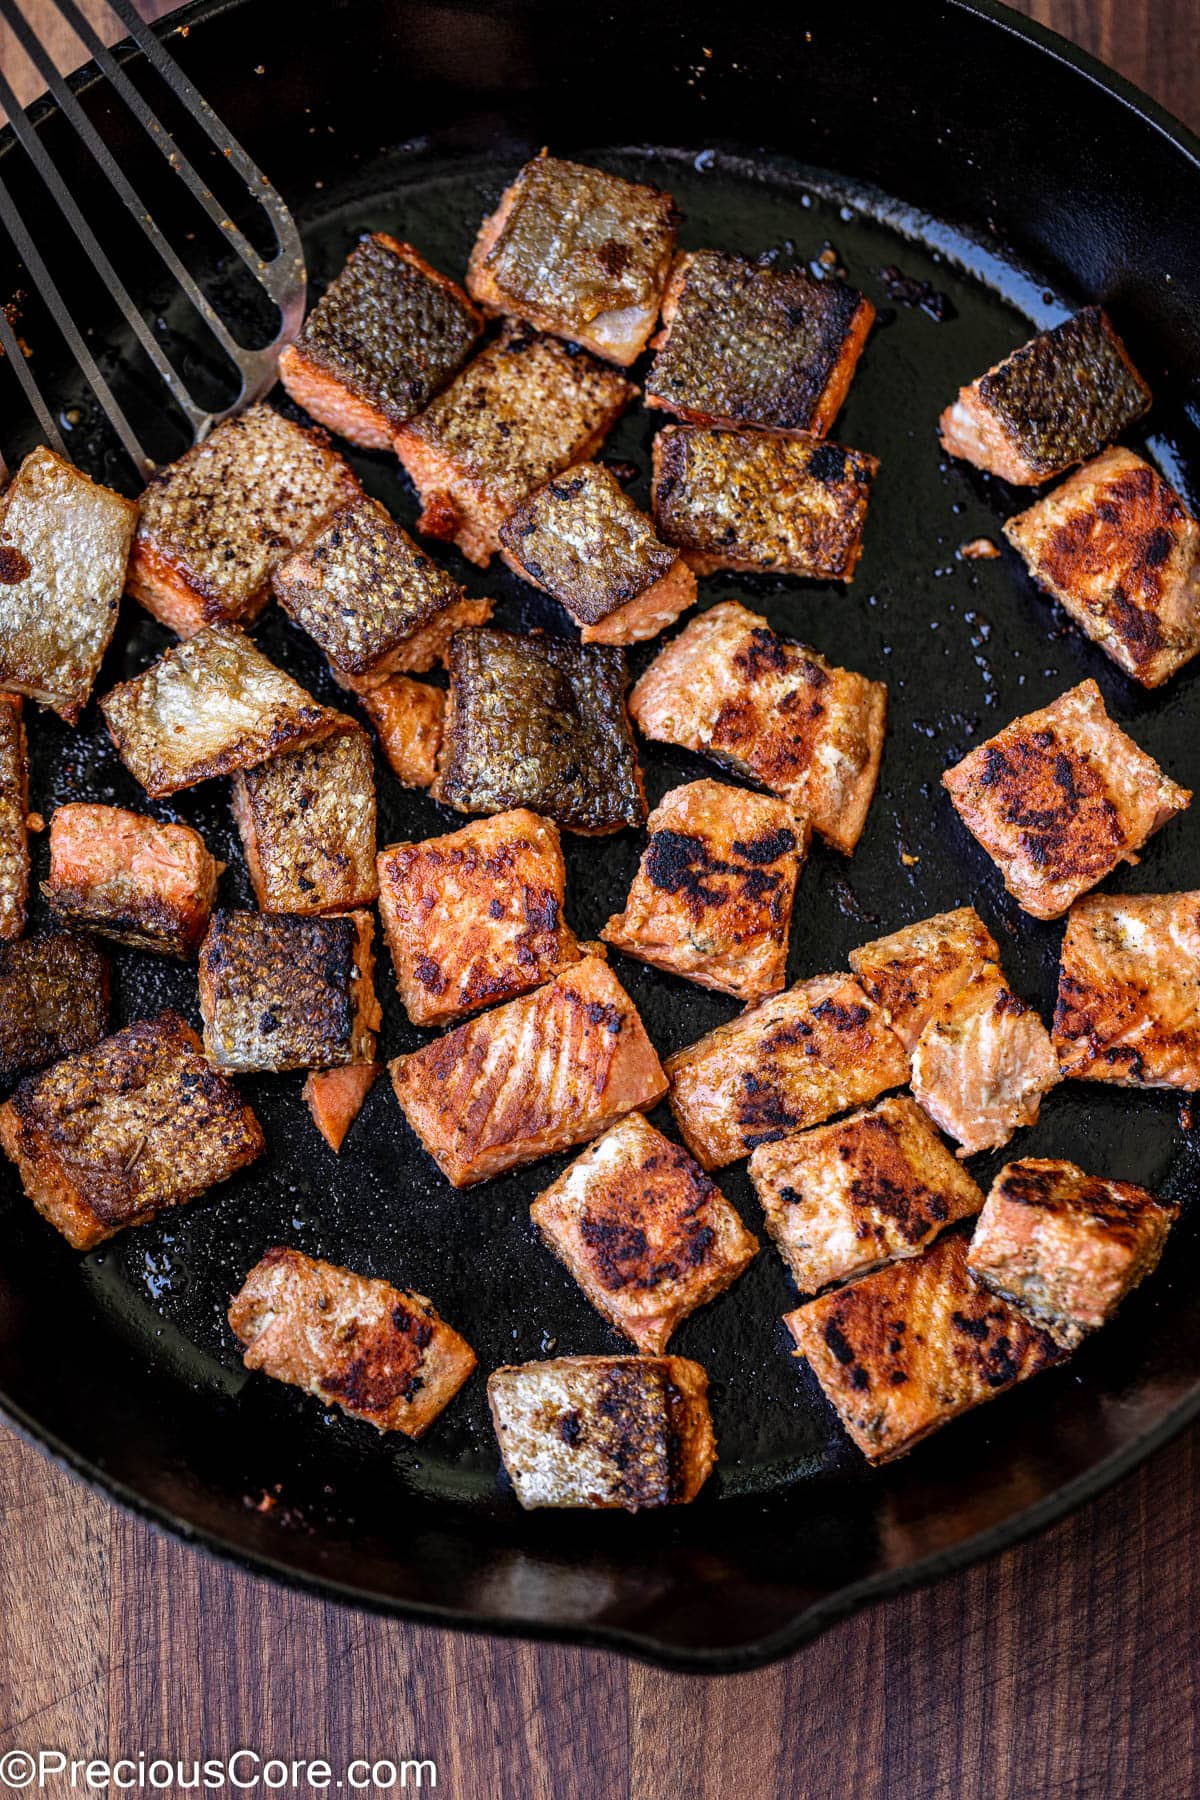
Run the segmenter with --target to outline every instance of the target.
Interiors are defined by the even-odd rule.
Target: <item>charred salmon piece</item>
[[[474,823],[445,836],[389,846],[377,857],[380,912],[400,995],[414,1025],[445,1025],[494,1002],[507,1001],[544,983],[580,958],[575,936],[563,919],[565,868],[557,828],[528,810],[520,809]]]
[[[281,752],[318,741],[342,725],[342,716],[318,703],[288,675],[268,660],[242,631],[227,627],[205,627],[185,642],[173,647],[140,675],[118,685],[101,700],[100,707],[121,758],[151,797],[163,798],[203,781],[262,763]]]
[[[784,987],[792,907],[799,870],[807,850],[807,827],[782,800],[702,779],[671,790],[648,818],[649,841],[622,913],[612,916],[599,934],[607,943],[642,961],[751,1003]]]
[[[700,1364],[675,1356],[577,1356],[498,1368],[488,1379],[488,1398],[503,1462],[521,1507],[581,1507],[635,1511],[691,1501],[716,1465],[716,1447],[707,1395],[707,1376]]]
[[[546,1245],[559,1257],[601,1315],[643,1353],[660,1354],[683,1319],[730,1287],[756,1253],[759,1245],[716,1185],[685,1152],[636,1113],[627,1116],[593,1144],[534,1203],[530,1214]]]
[[[686,1144],[706,1171],[717,1169],[746,1156],[757,1147],[871,1101],[908,1080],[909,1066],[905,1049],[852,976],[840,973],[814,977],[766,1000],[667,1059],[671,1110]]]
[[[375,1060],[375,1032],[382,1021],[373,984],[373,918],[368,912],[316,917],[217,910],[200,951],[199,990],[206,1053],[213,1067],[233,1072],[275,1072],[322,1069]]]
[[[260,403],[221,424],[200,444],[153,477],[143,496],[127,577],[128,590],[155,618],[184,638],[206,625],[233,625],[252,621],[269,601],[271,570],[316,534],[336,510],[362,493],[357,478],[320,432],[301,427]]]
[[[656,355],[644,385],[646,405],[671,412],[690,423],[734,429],[752,427],[788,435],[825,436],[840,410],[876,313],[869,299],[842,281],[817,279],[803,269],[780,270],[721,252],[704,250],[676,256],[662,306],[664,329],[655,341]]]
[[[552,339],[516,326],[488,345],[429,407],[397,432],[394,446],[423,503],[417,529],[433,537],[454,542],[470,561],[485,567],[500,547],[499,528],[523,500],[570,464],[590,460],[638,390],[614,370]]]
[[[437,777],[431,790],[433,797],[463,813],[490,814],[524,806],[577,833],[595,836],[644,823],[647,813],[643,784],[625,704],[626,674],[624,652],[616,647],[580,644],[539,633],[517,634],[484,627],[458,632],[451,645],[449,694]]]
[[[87,940],[65,933],[0,944],[0,1078],[10,1079],[92,1046],[104,1036],[109,1024],[110,970],[107,958]]]
[[[43,446],[28,454],[0,501],[0,686],[51,709],[74,725],[90,695],[103,657],[113,635],[138,513],[137,504],[95,482]]]
[[[963,907],[913,924],[850,952],[849,963],[869,997],[883,1010],[890,1026],[911,1054],[928,1020],[975,977],[1000,961],[999,947],[974,908]]]
[[[30,860],[28,844],[29,790],[28,756],[21,697],[0,692],[0,940],[19,937],[25,928],[30,877]]]
[[[959,1144],[961,1158],[1005,1144],[1016,1129],[1036,1123],[1042,1096],[1062,1078],[1048,1032],[1035,1009],[1013,993],[996,965],[989,965],[935,1012],[920,1034],[913,1052],[911,1080],[914,1096],[938,1125]]]
[[[0,1112],[0,1145],[17,1167],[27,1196],[76,1250],[88,1250],[127,1227],[145,1223],[165,1208],[185,1204],[255,1160],[266,1146],[258,1122],[231,1082],[208,1067],[198,1035],[170,1010],[153,1019],[145,1019],[21,1082]]]
[[[1023,1380],[1065,1359],[1065,1350],[1000,1297],[976,1284],[967,1267],[967,1239],[958,1233],[944,1236],[920,1256],[897,1262],[803,1306],[784,1317],[800,1356],[805,1357],[846,1432],[870,1463],[879,1464],[901,1456],[942,1425]]]
[[[306,319],[297,342],[282,351],[278,376],[290,396],[324,427],[366,449],[388,450],[396,429],[423,408],[465,362],[482,330],[482,317],[460,286],[431,267],[412,246],[382,232],[364,236]]]
[[[1168,1087],[1200,1091],[1200,891],[1164,895],[1088,896],[1072,906],[1063,941],[1053,1039],[1063,1074],[1069,1077],[1109,1082],[1128,1087]]]
[[[1040,587],[1057,599],[1077,625],[1125,672],[1147,689],[1161,685],[1200,650],[1200,527],[1176,492],[1147,462],[1118,446],[1080,468],[1048,496],[1007,522],[1003,530]]]
[[[648,1109],[664,1096],[668,1082],[634,1005],[603,960],[588,956],[536,991],[467,1022],[417,1052],[394,1059],[389,1066],[394,1090],[410,1125],[453,1186],[464,1187],[592,1139],[629,1112]]]
[[[970,385],[961,389],[956,401],[941,415],[941,443],[946,452],[1020,486],[1040,483],[1099,453],[1150,407],[1152,395],[1103,309],[1092,306],[1027,342]]]
[[[554,158],[544,152],[526,165],[504,192],[496,212],[484,220],[468,265],[467,286],[472,296],[489,313],[520,318],[539,329],[575,342],[624,367],[632,364],[645,347],[655,325],[672,258],[678,217],[671,195],[646,185],[629,182],[599,169]]]
[[[840,852],[850,854],[860,838],[878,778],[886,720],[887,686],[830,664],[806,646],[775,634],[764,619],[735,602],[725,600],[689,623],[658,655],[633,688],[629,704],[634,721],[647,738],[704,753],[778,796]]]
[[[531,495],[499,529],[503,557],[519,576],[552,595],[581,629],[581,641],[625,644],[652,638],[676,620],[695,601],[696,579],[676,550],[660,543],[651,520],[639,509],[607,467],[590,462],[567,470]]]
[[[1006,887],[1027,913],[1044,920],[1060,917],[1080,895],[1098,884],[1122,862],[1136,863],[1136,853],[1151,835],[1190,804],[1192,794],[1167,778],[1161,768],[1108,716],[1098,684],[1088,679],[1043,708],[1019,718],[942,775],[942,781],[963,823],[997,865]]]
[[[372,723],[389,766],[405,787],[428,788],[434,782],[443,734],[446,695],[443,689],[403,676],[392,676],[378,686],[361,694],[360,701]]]
[[[62,922],[140,949],[184,959],[194,957],[207,928],[223,864],[212,857],[198,832],[185,825],[158,821],[126,809],[93,803],[70,803],[56,809],[49,823],[50,872],[43,891],[52,910]]]
[[[850,582],[862,551],[862,534],[878,459],[836,444],[750,431],[717,431],[696,427],[666,426],[653,442],[653,513],[660,537],[678,548],[698,575],[723,570],[754,571]]]
[[[266,1251],[231,1304],[228,1315],[231,1328],[245,1348],[245,1366],[295,1387],[379,1429],[419,1438],[456,1395],[476,1366],[475,1354],[461,1336],[442,1320],[427,1297],[319,1260],[292,1248],[276,1247]]]
[[[315,1125],[331,1149],[338,1155],[346,1136],[382,1070],[379,1063],[357,1063],[326,1070],[310,1071],[305,1080],[303,1093]]]
[[[906,1095],[896,1095],[848,1118],[758,1146],[751,1156],[748,1170],[765,1215],[766,1227],[802,1295],[815,1294],[829,1286],[850,1281],[888,1263],[921,1254],[944,1228],[980,1211],[984,1195],[942,1141],[919,1106]]]
[[[375,873],[376,823],[373,753],[367,732],[347,719],[342,727],[316,744],[288,752],[233,777],[232,804],[256,898],[262,912],[304,914],[346,911],[371,905],[379,892]]]

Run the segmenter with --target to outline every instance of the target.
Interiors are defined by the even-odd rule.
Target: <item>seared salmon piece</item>
[[[1053,1039],[1064,1076],[1134,1087],[1170,1087],[1200,1091],[1200,891],[1160,895],[1092,895],[1074,903],[1063,940]]]
[[[753,427],[788,435],[824,436],[839,413],[875,316],[873,304],[843,281],[818,279],[803,269],[781,270],[718,251],[704,250],[676,256],[662,306],[664,329],[655,341],[656,355],[644,385],[646,405],[671,412],[689,423],[734,429]]]
[[[697,575],[729,569],[850,582],[860,557],[867,508],[878,463],[874,457],[833,443],[750,431],[733,432],[667,425],[653,442],[653,513],[660,537],[680,550]]]
[[[894,1095],[848,1118],[758,1146],[750,1156],[749,1173],[764,1211],[766,1227],[802,1295],[814,1294],[831,1285],[847,1282],[885,1264],[921,1254],[944,1228],[980,1211],[985,1196],[942,1141],[919,1106],[906,1095]]]
[[[696,578],[678,553],[659,541],[652,522],[624,491],[610,469],[594,462],[568,469],[532,494],[502,525],[499,536],[504,560],[524,579],[556,598],[580,629],[583,643],[627,644],[652,638],[673,623],[696,599]]]
[[[498,1368],[488,1379],[488,1397],[503,1463],[522,1508],[557,1507],[620,1508],[631,1512],[692,1501],[717,1461],[705,1370],[695,1362],[675,1356],[577,1356]]]
[[[444,1025],[498,1001],[507,1001],[542,984],[581,958],[575,937],[563,917],[565,867],[556,826],[522,808],[468,825],[448,835],[386,847],[377,857],[380,912],[401,998],[414,1025]]]
[[[64,933],[0,943],[0,1077],[7,1080],[94,1045],[104,1036],[109,1026],[110,970],[107,958],[86,939]]]
[[[316,1127],[335,1154],[339,1153],[345,1138],[382,1069],[380,1063],[350,1063],[333,1069],[310,1071],[305,1080],[303,1094]]]
[[[434,782],[443,735],[446,696],[444,690],[405,676],[392,676],[377,687],[365,691],[358,697],[376,731],[380,744],[389,766],[403,785],[414,788],[428,788]]]
[[[410,1125],[453,1186],[465,1187],[594,1138],[627,1112],[651,1108],[665,1094],[668,1082],[634,1005],[602,959],[588,956],[536,991],[467,1022],[412,1054],[396,1057],[389,1066],[394,1090]]]
[[[96,482],[41,445],[26,457],[0,500],[0,687],[50,708],[73,725],[86,705],[115,627],[138,510],[137,504]]]
[[[887,686],[856,673],[831,666],[812,649],[774,633],[763,618],[734,601],[724,601],[697,617],[658,655],[633,688],[628,706],[635,723],[648,738],[705,753],[780,797],[823,838],[844,854],[850,854],[860,838],[878,778],[886,720]]]
[[[125,1228],[147,1222],[164,1208],[183,1205],[255,1160],[266,1146],[257,1119],[230,1082],[207,1065],[198,1035],[180,1018],[170,1010],[153,1019],[145,1019],[21,1082],[0,1112],[0,1145],[17,1167],[27,1196],[76,1250],[88,1250]]]
[[[999,963],[999,947],[973,907],[963,907],[907,926],[849,953],[849,963],[869,997],[883,1010],[891,1027],[911,1054],[926,1024],[946,1001],[950,1001],[978,974]]]
[[[1038,334],[964,389],[940,419],[941,443],[946,452],[1019,486],[1046,481],[1105,449],[1127,427],[1148,410],[1153,396],[1103,309],[1091,305],[1054,328]]]
[[[0,692],[0,940],[19,937],[25,928],[30,877],[30,860],[28,844],[29,780],[27,745],[21,697]]]
[[[807,849],[808,827],[782,800],[702,779],[670,790],[646,822],[650,837],[622,913],[611,917],[599,935],[608,943],[642,961],[749,1002],[783,989],[792,909],[799,871]]]
[[[757,1147],[871,1100],[908,1080],[909,1066],[905,1049],[852,976],[840,973],[814,977],[760,1003],[666,1060],[671,1109],[686,1144],[706,1170],[714,1170],[746,1156]]]
[[[1019,718],[942,775],[942,782],[966,827],[997,864],[1007,889],[1028,913],[1043,920],[1060,917],[1080,895],[1098,884],[1122,862],[1134,863],[1144,842],[1191,802],[1192,794],[1175,783],[1108,716],[1098,684],[1088,679],[1041,709]]]
[[[410,245],[383,232],[364,236],[307,317],[296,344],[287,346],[279,357],[279,378],[289,395],[320,424],[364,449],[389,450],[395,430],[420,410],[465,362],[482,330],[482,317],[459,285],[437,271]]]
[[[245,1348],[245,1367],[294,1386],[381,1431],[398,1431],[413,1439],[421,1436],[455,1396],[476,1367],[476,1358],[468,1343],[440,1317],[427,1297],[308,1256],[294,1248],[274,1247],[264,1254],[232,1301],[228,1315],[231,1328]]]
[[[243,624],[255,619],[269,600],[271,570],[316,534],[336,510],[361,494],[357,478],[320,432],[301,427],[260,403],[218,425],[204,441],[152,477],[143,497],[127,575],[127,590],[168,628],[187,638],[204,626]]]
[[[590,459],[638,391],[630,382],[584,353],[571,350],[552,338],[536,336],[524,327],[510,327],[483,349],[441,395],[397,433],[394,446],[423,503],[417,529],[431,536],[456,543],[467,559],[485,568],[500,547],[499,528],[523,500],[568,465]]]
[[[132,947],[184,959],[193,958],[206,931],[224,864],[212,857],[199,833],[184,824],[161,822],[126,809],[93,803],[70,803],[56,809],[49,823],[50,872],[43,891],[52,910],[63,922]]]
[[[671,196],[651,186],[630,182],[599,169],[555,158],[544,151],[524,167],[503,194],[496,211],[484,220],[468,265],[467,287],[487,313],[521,318],[537,328],[579,344],[622,366],[629,366],[643,350],[655,326],[673,252],[678,216]]]
[[[301,914],[349,911],[372,904],[379,891],[375,872],[376,822],[373,752],[367,732],[352,721],[344,720],[340,728],[315,744],[287,752],[233,777],[232,806],[258,905],[263,912]]]
[[[869,1462],[877,1465],[905,1454],[928,1435],[961,1414],[1066,1358],[1063,1348],[1000,1297],[977,1285],[967,1268],[967,1239],[958,1233],[944,1236],[920,1256],[898,1262],[798,1308],[784,1318],[800,1355],[806,1358],[846,1432]]]
[[[1006,1143],[1017,1128],[1036,1124],[1042,1096],[1062,1078],[1048,1032],[1035,1009],[1013,993],[996,964],[989,964],[932,1014],[918,1038],[912,1056],[912,1090],[918,1101],[944,1131],[958,1142],[962,1158]]]
[[[1175,491],[1146,461],[1118,446],[1087,463],[1044,499],[1007,522],[1003,530],[1039,585],[1061,603],[1072,619],[1120,667],[1147,689],[1159,686],[1200,651],[1200,527]]]

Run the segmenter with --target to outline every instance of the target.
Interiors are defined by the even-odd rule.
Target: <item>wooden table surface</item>
[[[440,1793],[473,1799],[514,1794],[529,1800],[799,1795],[829,1800],[1004,1800],[1130,1796],[1175,1800],[1200,1792],[1200,1433],[1193,1429],[1114,1490],[1040,1538],[975,1570],[854,1617],[779,1667],[740,1677],[705,1679],[662,1674],[608,1654],[469,1637],[384,1621],[280,1590],[191,1551],[114,1508],[6,1432],[0,1431],[0,1752],[49,1746],[76,1756],[223,1756],[241,1747],[285,1758],[433,1758]],[[1108,61],[1194,126],[1200,126],[1200,0],[1025,0],[1023,9]],[[0,67],[24,76],[0,39]]]

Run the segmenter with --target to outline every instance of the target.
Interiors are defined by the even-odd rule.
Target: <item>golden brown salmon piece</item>
[[[340,728],[313,745],[290,751],[233,777],[232,805],[258,906],[263,912],[302,914],[346,911],[371,905],[379,891],[375,873],[376,808],[372,746],[366,731],[346,719]]]
[[[999,947],[974,908],[963,907],[913,924],[850,952],[849,963],[867,994],[884,1012],[890,1025],[910,1053],[928,1022],[945,1002],[952,1000],[976,975],[999,963]]]
[[[115,627],[138,510],[137,504],[94,482],[50,450],[40,446],[27,456],[0,500],[0,687],[47,706],[74,725],[87,701]]]
[[[954,1233],[941,1238],[921,1256],[901,1261],[796,1309],[783,1319],[849,1436],[870,1463],[879,1464],[904,1455],[929,1434],[961,1414],[1064,1359],[1066,1354],[1049,1335],[1031,1324],[1007,1302],[976,1284],[967,1269],[967,1239]]]
[[[1042,1096],[1062,1078],[1049,1035],[1035,1009],[1012,992],[999,969],[990,963],[932,1015],[918,1038],[912,1057],[912,1090],[917,1100],[944,1131],[958,1142],[962,1158],[1006,1143],[1017,1128],[1036,1124]]]
[[[905,1049],[852,976],[840,972],[806,980],[748,1010],[667,1059],[671,1110],[687,1145],[706,1170],[714,1170],[744,1157],[757,1147],[871,1100],[908,1080],[909,1066]]]
[[[373,1062],[349,1064],[336,1068],[309,1072],[304,1083],[303,1094],[316,1127],[335,1154],[339,1153],[345,1137],[382,1070],[382,1065]]]
[[[382,232],[364,236],[306,319],[296,344],[285,347],[279,358],[279,378],[290,396],[323,426],[365,449],[388,450],[396,429],[419,411],[464,363],[482,329],[482,317],[459,285],[433,269],[411,245]]]
[[[1032,576],[1119,667],[1147,689],[1161,685],[1200,650],[1200,527],[1176,492],[1147,462],[1119,446],[1085,464],[1043,500],[1007,522],[1003,533],[1022,556]]]
[[[520,1505],[527,1510],[542,1507],[641,1510],[692,1501],[717,1461],[705,1370],[695,1362],[674,1356],[577,1356],[498,1368],[488,1379],[488,1395],[500,1453]]]
[[[724,570],[753,571],[850,582],[860,557],[867,508],[878,461],[874,457],[836,444],[749,431],[731,432],[667,425],[653,441],[653,514],[661,538],[678,548],[698,575]]]
[[[363,692],[358,698],[375,729],[388,764],[403,785],[414,788],[428,788],[434,782],[443,735],[446,694],[443,689],[403,676],[392,676],[377,687]]]
[[[109,1025],[110,969],[107,958],[86,939],[69,934],[54,934],[0,944],[0,1077],[6,1080],[95,1045],[105,1034]]]
[[[547,1246],[558,1256],[605,1319],[644,1353],[660,1354],[683,1319],[730,1287],[755,1255],[759,1246],[714,1182],[678,1147],[634,1112],[591,1145],[534,1203],[530,1214]]]
[[[1064,1076],[1134,1087],[1173,1087],[1191,1091],[1200,1090],[1200,891],[1162,895],[1090,895],[1072,906],[1063,941],[1053,1039]]]
[[[523,808],[470,824],[448,835],[389,846],[377,857],[380,912],[401,998],[414,1025],[444,1025],[495,1002],[509,1000],[544,983],[580,958],[575,936],[563,918],[565,867],[556,826]]]
[[[28,846],[29,786],[28,754],[21,697],[0,692],[0,940],[19,937],[25,928],[30,877],[30,859]]]
[[[1040,483],[1097,454],[1149,408],[1153,397],[1104,311],[1093,305],[1027,342],[970,385],[961,389],[956,401],[941,415],[940,440],[945,451],[1020,486]]]
[[[581,629],[581,641],[623,645],[652,638],[673,623],[696,599],[696,577],[675,550],[661,543],[649,518],[634,503],[608,468],[592,462],[569,469],[532,494],[506,521],[499,532],[504,559],[521,577],[555,597]]]
[[[26,1194],[76,1250],[88,1250],[127,1227],[145,1223],[164,1208],[185,1204],[255,1160],[266,1146],[258,1121],[229,1081],[208,1067],[198,1035],[170,1011],[141,1021],[21,1082],[0,1112],[0,1145],[18,1168]]]
[[[833,847],[849,855],[860,838],[878,778],[886,719],[886,685],[829,664],[806,646],[773,633],[765,619],[733,601],[724,601],[692,621],[653,661],[631,692],[629,704],[633,719],[648,738],[705,753],[779,796]]]
[[[792,909],[799,870],[807,850],[807,827],[782,800],[702,779],[669,791],[647,822],[650,837],[622,913],[611,917],[599,935],[608,943],[642,961],[749,1002],[783,989]]]
[[[671,412],[690,423],[736,429],[753,427],[788,435],[825,436],[841,408],[875,316],[873,304],[843,281],[818,279],[803,269],[781,270],[717,251],[704,250],[676,256],[662,306],[664,329],[655,341],[656,356],[645,382],[646,405]]]
[[[43,891],[54,913],[64,922],[137,948],[185,959],[194,956],[207,928],[223,864],[212,857],[199,834],[186,825],[158,821],[126,809],[91,803],[70,803],[56,809],[49,823],[50,872]]]
[[[396,1057],[389,1066],[395,1092],[410,1125],[453,1186],[464,1187],[594,1138],[626,1113],[651,1107],[665,1094],[668,1082],[635,1007],[604,961],[588,956],[535,992],[469,1021],[413,1054]]]
[[[466,558],[485,568],[500,547],[499,530],[505,519],[535,490],[570,464],[590,460],[638,390],[613,370],[549,337],[538,337],[523,327],[512,327],[485,348],[429,407],[397,432],[394,446],[423,503],[417,528],[431,536],[456,543]]]
[[[1175,783],[1108,716],[1098,684],[1088,679],[1041,709],[1019,718],[942,775],[942,782],[966,827],[997,864],[1007,889],[1030,915],[1044,920],[1060,917],[1081,894],[1096,885],[1122,862],[1137,863],[1136,853],[1151,835],[1190,804],[1192,794]]]
[[[231,1328],[245,1348],[245,1367],[299,1388],[318,1399],[384,1431],[398,1431],[413,1439],[420,1437],[447,1406],[477,1366],[472,1348],[440,1317],[427,1297],[319,1260],[292,1248],[276,1247],[266,1251],[231,1304],[228,1315]]]
[[[503,194],[496,212],[484,220],[470,259],[466,286],[488,313],[522,318],[537,328],[575,342],[622,366],[629,366],[644,349],[656,322],[673,252],[678,216],[671,195],[591,167],[554,158],[544,152],[525,166]]]

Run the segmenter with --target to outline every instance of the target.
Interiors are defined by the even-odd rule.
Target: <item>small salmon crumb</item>
[[[965,560],[990,560],[998,558],[1001,553],[994,541],[984,535],[960,544],[957,554],[959,558]]]

